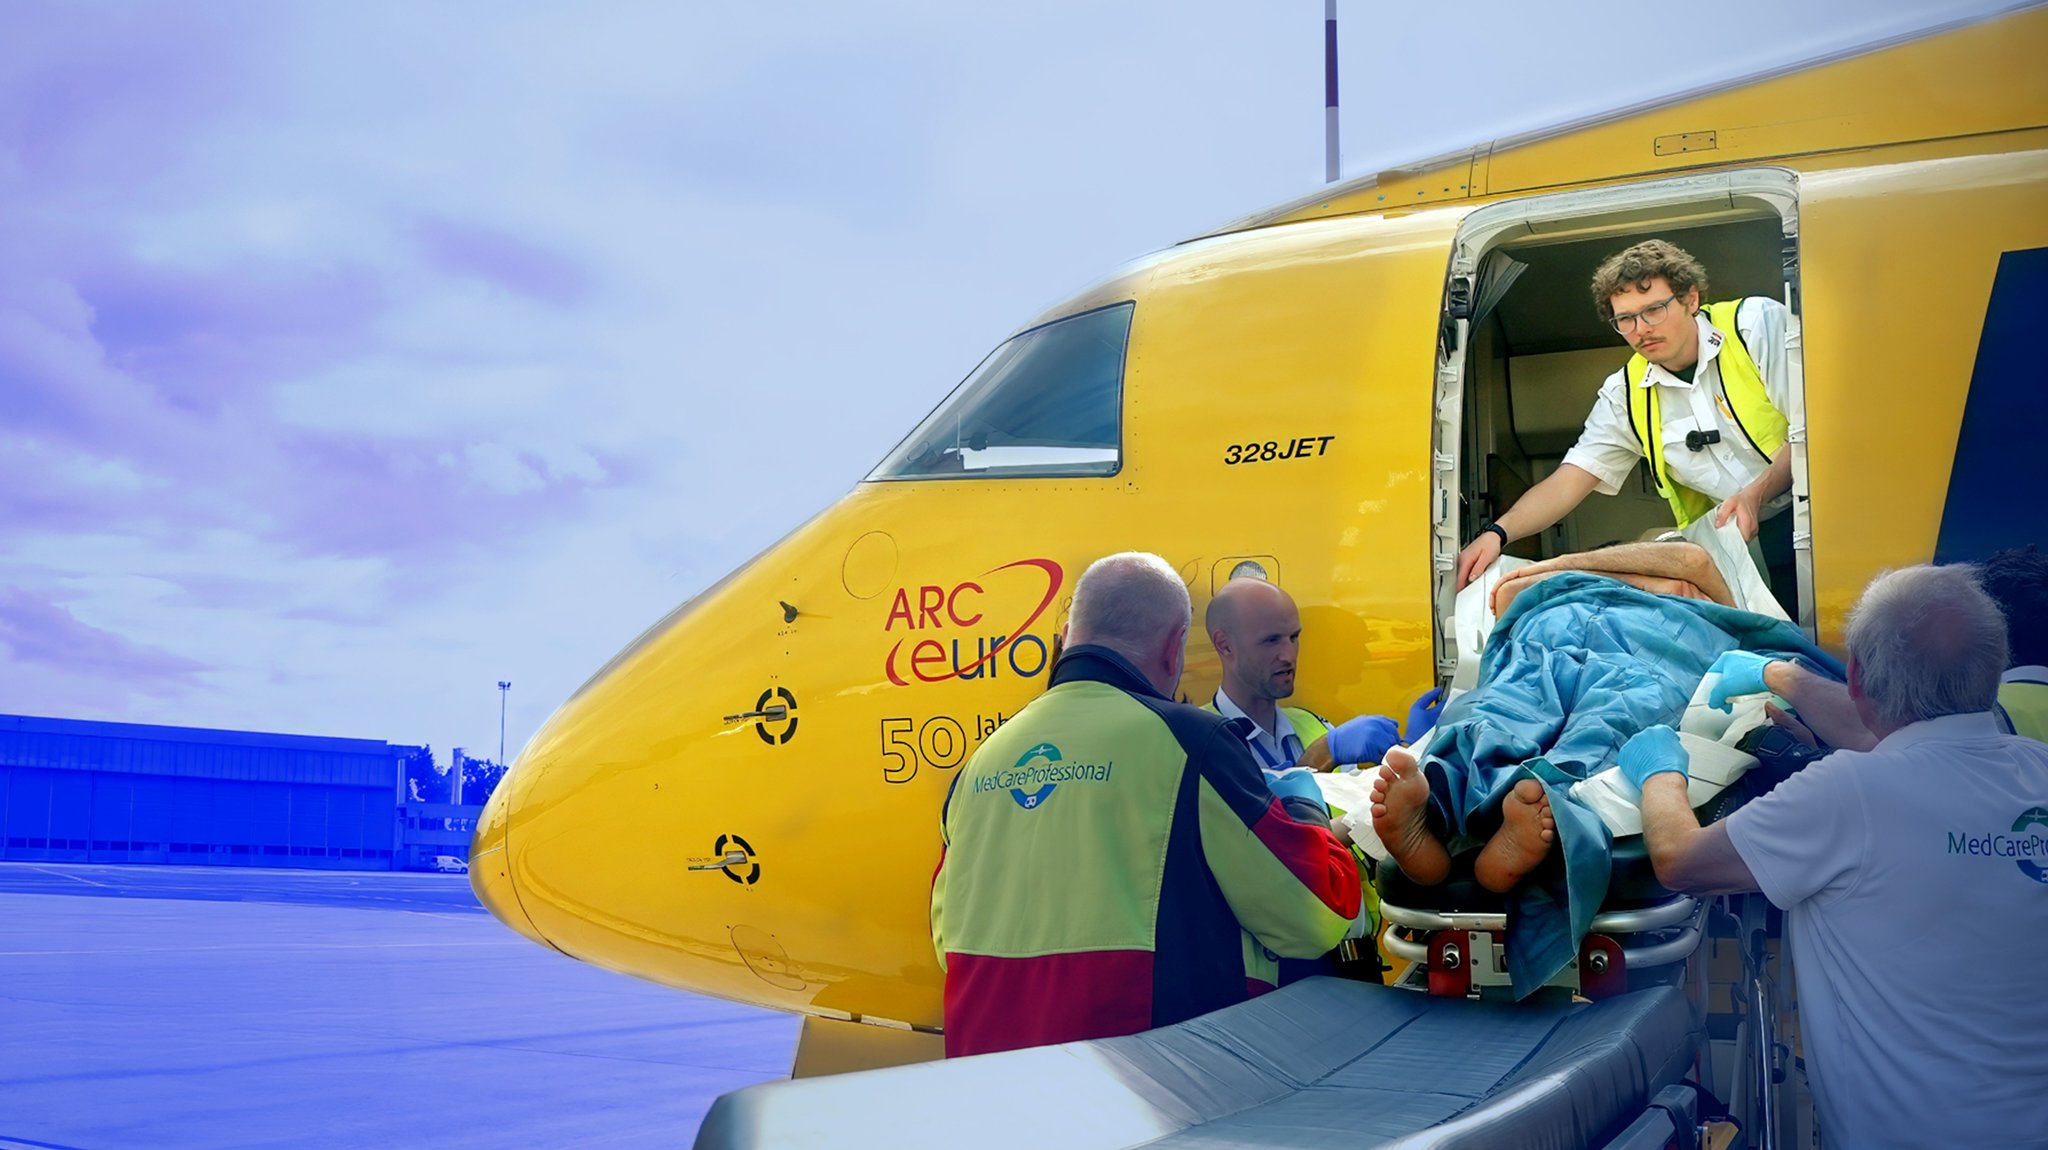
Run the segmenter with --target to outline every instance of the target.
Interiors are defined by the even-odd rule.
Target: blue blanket
[[[1555,819],[1563,867],[1547,864],[1508,897],[1507,957],[1513,992],[1518,999],[1541,986],[1573,959],[1609,887],[1611,835],[1599,816],[1570,797],[1570,785],[1612,764],[1622,745],[1638,731],[1657,724],[1676,724],[1710,665],[1727,650],[1742,648],[1796,661],[1840,679],[1841,665],[1789,623],[1720,605],[1645,592],[1605,577],[1566,572],[1520,593],[1495,625],[1482,660],[1479,686],[1447,705],[1422,758],[1431,789],[1432,825],[1461,838],[1483,841],[1499,827],[1501,802],[1520,778],[1535,778],[1545,786]]]

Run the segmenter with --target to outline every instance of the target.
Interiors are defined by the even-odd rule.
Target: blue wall
[[[417,748],[374,741],[0,715],[0,860],[166,863],[389,870],[399,856],[401,759]]]

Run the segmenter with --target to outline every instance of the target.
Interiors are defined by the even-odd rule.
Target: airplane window
[[[1127,302],[1068,317],[1021,333],[1000,346],[867,477],[871,480],[1100,476],[1114,475],[1120,467],[1121,382],[1134,303]]]

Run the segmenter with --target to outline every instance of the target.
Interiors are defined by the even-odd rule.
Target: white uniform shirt
[[[1263,769],[1277,771],[1293,766],[1305,749],[1286,716],[1280,712],[1276,703],[1275,718],[1276,731],[1266,731],[1228,696],[1224,689],[1218,688],[1213,701],[1218,712],[1227,719],[1243,718],[1252,726],[1254,733],[1245,740]]]
[[[1711,326],[1703,311],[1694,317],[1699,333],[1700,357],[1691,383],[1651,363],[1639,387],[1658,387],[1662,425],[1660,441],[1668,473],[1676,481],[1718,501],[1725,501],[1767,469],[1768,462],[1749,441],[1728,407],[1717,361],[1723,335]],[[1631,423],[1625,389],[1629,387],[1625,365],[1604,381],[1579,439],[1563,460],[1594,475],[1603,494],[1614,495],[1644,452]],[[1763,297],[1744,298],[1737,311],[1736,328],[1764,380],[1767,398],[1782,415],[1792,413],[1786,335],[1789,312],[1782,303]],[[1685,444],[1688,431],[1720,431],[1720,441],[1696,452]],[[1763,506],[1767,518],[1790,504],[1789,491]],[[1684,321],[1677,304],[1664,324]]]
[[[1726,819],[1730,840],[1771,902],[1784,910],[1807,1059],[1823,1136],[1830,1147],[2018,1146],[2048,1134],[2048,995],[2041,987],[2041,947],[2048,938],[2048,744],[2002,734],[1988,711],[1918,722],[1890,735],[1869,752],[1836,751]]]

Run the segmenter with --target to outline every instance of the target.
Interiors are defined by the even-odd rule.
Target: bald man
[[[1400,738],[1399,726],[1388,716],[1362,716],[1336,727],[1308,709],[1278,705],[1294,693],[1301,629],[1298,609],[1288,592],[1263,579],[1249,576],[1230,579],[1211,600],[1205,612],[1205,628],[1223,666],[1222,685],[1205,709],[1249,723],[1246,744],[1269,775],[1278,775],[1296,766],[1311,770],[1355,769],[1354,764],[1375,764]]]
[[[1248,748],[1268,772],[1282,771],[1299,763],[1306,749],[1331,731],[1330,723],[1304,708],[1279,706],[1279,701],[1293,696],[1302,627],[1297,606],[1286,591],[1262,578],[1242,577],[1230,580],[1212,597],[1205,611],[1204,626],[1222,664],[1222,683],[1207,709],[1228,719],[1248,719],[1253,729],[1245,735]]]
[[[1203,623],[1223,666],[1223,683],[1206,709],[1238,722],[1236,726],[1284,808],[1297,819],[1326,821],[1345,812],[1331,808],[1310,771],[1324,771],[1362,761],[1377,762],[1400,733],[1390,718],[1363,715],[1338,729],[1308,709],[1279,705],[1293,694],[1302,627],[1297,606],[1285,590],[1259,577],[1238,577],[1224,584],[1207,606]],[[1313,958],[1282,957],[1277,961],[1280,986],[1308,977],[1338,972],[1334,954]],[[1370,939],[1378,922],[1378,898],[1361,854],[1362,896],[1370,915],[1365,933]],[[1363,949],[1364,961],[1378,968],[1369,941]],[[1339,841],[1350,842],[1347,832],[1338,829]]]

